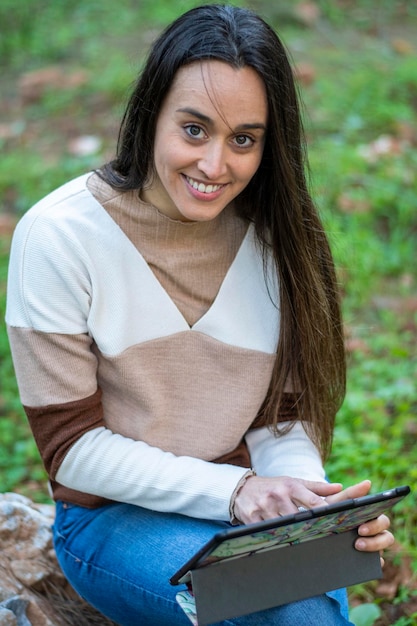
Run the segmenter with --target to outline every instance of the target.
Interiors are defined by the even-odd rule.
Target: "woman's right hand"
[[[237,494],[234,504],[234,515],[240,522],[247,524],[298,512],[298,507],[311,508],[326,505],[325,497],[336,494],[342,491],[342,485],[338,483],[317,482],[283,476],[279,477],[269,477],[251,476],[245,482]]]

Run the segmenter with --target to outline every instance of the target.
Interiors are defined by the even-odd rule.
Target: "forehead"
[[[175,75],[173,82],[162,107],[161,113],[191,106],[212,117],[220,116],[227,119],[229,125],[258,122],[266,124],[268,113],[266,91],[264,82],[255,70],[248,66],[241,68],[235,68],[224,62],[212,60],[208,60],[181,67]]]

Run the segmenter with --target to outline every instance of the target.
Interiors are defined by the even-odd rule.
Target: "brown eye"
[[[235,143],[240,147],[250,147],[254,142],[252,138],[246,135],[236,135],[234,139]]]
[[[199,138],[201,137],[203,132],[201,128],[199,126],[195,125],[189,125],[185,127],[187,134],[194,138]]]

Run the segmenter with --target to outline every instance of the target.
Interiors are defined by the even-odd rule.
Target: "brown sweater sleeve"
[[[86,432],[100,426],[105,426],[101,401],[101,392],[99,388],[93,395],[87,398],[70,402],[39,407],[32,407],[24,406],[37,445],[49,476],[54,479],[62,461],[72,444],[76,441]]]

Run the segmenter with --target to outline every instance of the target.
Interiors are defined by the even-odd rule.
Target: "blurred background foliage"
[[[416,261],[417,239],[417,2],[394,0],[250,0],[234,3],[258,10],[277,30],[290,51],[305,107],[304,114],[310,157],[312,192],[319,206],[333,246],[342,289],[349,363],[348,394],[337,420],[333,452],[327,468],[330,477],[346,484],[371,477],[374,491],[406,483],[415,488],[417,481],[417,265]],[[17,218],[40,197],[67,180],[113,157],[120,118],[130,89],[150,43],[163,26],[184,11],[201,3],[186,0],[118,0],[67,0],[61,3],[44,0],[1,0],[0,11],[0,308],[4,318],[7,265],[10,237]],[[358,625],[417,624],[416,572],[417,568],[417,490],[392,515],[398,544],[390,557],[383,582],[353,588],[350,596]],[[39,500],[48,500],[45,475],[20,405],[4,325],[0,330],[0,491],[15,490]]]

